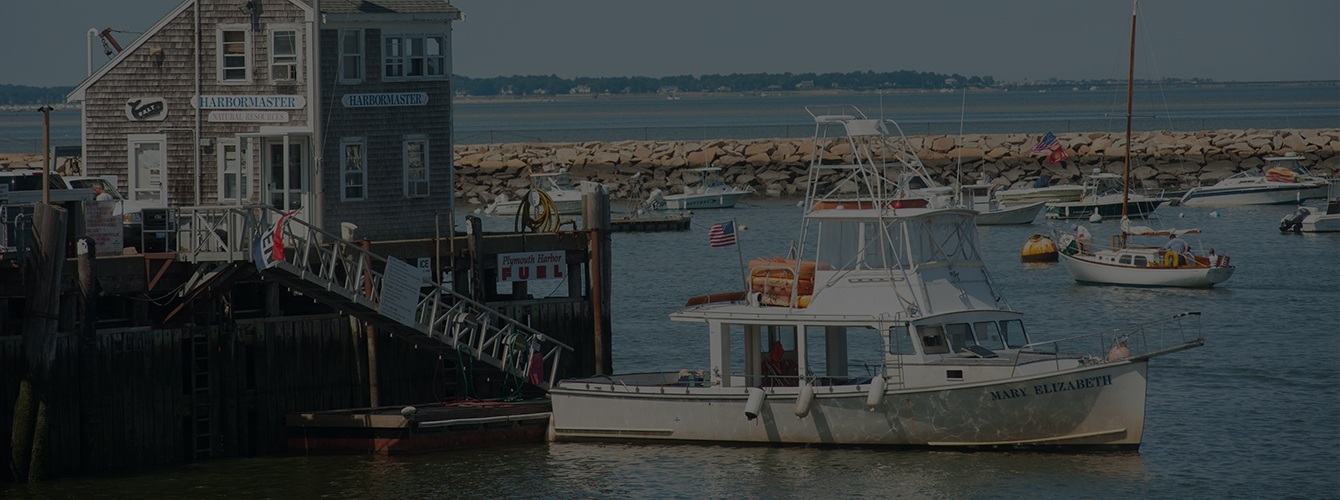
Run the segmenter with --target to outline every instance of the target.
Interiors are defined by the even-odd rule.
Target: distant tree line
[[[994,86],[996,81],[990,76],[971,76],[909,71],[885,72],[868,71],[843,73],[762,73],[719,75],[651,77],[580,77],[567,79],[552,75],[542,75],[477,78],[454,75],[453,87],[456,92],[475,96],[510,95],[533,95],[582,93],[603,94],[636,94],[678,92],[764,92],[768,91],[840,89],[850,90],[903,89],[933,89]]]
[[[65,102],[66,96],[72,91],[74,87],[35,87],[19,85],[0,84],[0,106],[12,105],[53,104]]]

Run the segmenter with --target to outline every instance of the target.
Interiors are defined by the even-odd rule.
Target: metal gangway
[[[571,347],[487,306],[446,288],[425,282],[412,287],[417,298],[411,315],[383,311],[383,292],[388,283],[387,268],[405,264],[374,254],[357,242],[350,241],[268,206],[211,206],[178,208],[175,232],[177,259],[197,264],[197,272],[187,288],[201,288],[243,266],[255,266],[263,276],[278,281],[294,291],[340,309],[368,323],[391,325],[415,332],[545,390],[553,385],[563,351],[572,351]],[[535,352],[542,355],[542,366],[532,366]]]

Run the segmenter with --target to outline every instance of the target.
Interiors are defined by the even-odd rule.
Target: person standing
[[[100,183],[95,183],[92,185],[92,189],[95,195],[95,201],[113,201],[114,197],[109,193],[105,189]]]
[[[1073,227],[1075,239],[1078,245],[1078,250],[1085,252],[1089,251],[1089,247],[1092,242],[1092,234],[1085,226],[1076,224]]]
[[[1174,233],[1170,233],[1168,242],[1164,244],[1162,248],[1166,251],[1164,261],[1166,265],[1171,265],[1177,267],[1184,265],[1187,260],[1185,256],[1189,250],[1189,246],[1187,242]]]

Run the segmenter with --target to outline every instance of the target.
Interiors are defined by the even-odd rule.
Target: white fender
[[[746,406],[745,415],[749,421],[755,420],[759,414],[766,396],[765,392],[761,388],[751,387],[747,389],[749,395]]]
[[[886,380],[881,376],[874,378],[871,383],[866,402],[866,406],[872,410],[881,404],[887,385]]]
[[[799,418],[803,419],[809,414],[814,398],[814,388],[807,382],[802,381],[800,385],[800,390],[796,401],[794,413]]]

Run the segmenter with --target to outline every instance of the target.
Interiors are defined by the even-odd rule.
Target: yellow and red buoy
[[[1045,262],[1056,262],[1058,259],[1058,252],[1055,242],[1050,238],[1041,234],[1033,234],[1025,243],[1021,252],[1021,261],[1026,263]]]

